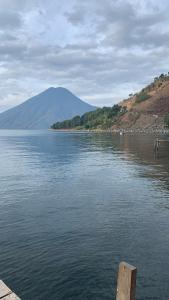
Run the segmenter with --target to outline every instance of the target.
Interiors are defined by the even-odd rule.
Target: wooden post
[[[158,138],[154,141],[154,151],[157,152],[159,151],[160,141]]]
[[[121,262],[119,266],[118,278],[117,285],[117,293],[116,300],[134,300],[135,298],[136,279],[137,270],[135,267],[128,264],[124,262]]]

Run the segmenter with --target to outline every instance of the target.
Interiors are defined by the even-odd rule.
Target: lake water
[[[103,300],[115,299],[116,275],[119,262],[123,260],[138,267],[137,288],[137,300],[169,300],[169,142],[161,142],[159,157],[154,157],[153,148],[154,136],[123,136],[107,134],[77,133],[66,133],[46,131],[0,131],[0,277],[24,300],[44,300],[48,299],[55,300]]]

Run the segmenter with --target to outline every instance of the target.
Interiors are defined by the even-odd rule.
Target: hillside
[[[120,127],[126,129],[162,129],[167,125],[167,121],[169,113],[169,75],[160,74],[160,76],[155,78],[151,84],[147,86],[138,93],[130,96],[127,100],[123,100],[119,105],[126,107],[127,111],[124,115],[120,117],[117,124],[113,126],[113,128]]]
[[[98,108],[97,110],[90,112],[86,113],[80,117],[78,115],[73,118],[69,120],[66,120],[62,122],[58,122],[54,123],[51,127],[53,129],[69,129],[73,128],[80,129],[105,129],[109,128],[118,121],[119,118],[126,112],[126,108],[118,105],[114,105],[113,107],[108,107]]]
[[[78,115],[82,115],[86,112],[95,110],[96,108],[86,103],[74,95],[66,89],[62,88],[55,88],[51,87],[43,92],[29,99],[23,103],[11,109],[0,114],[0,128],[3,129],[46,129],[50,127],[50,125],[56,121],[61,121],[66,119],[71,118],[78,114]]]
[[[85,129],[110,129],[115,130],[126,129],[124,130],[133,129],[153,129],[151,130],[161,129],[169,125],[169,74],[161,74],[160,76],[155,78],[153,82],[147,86],[138,93],[129,95],[129,98],[120,102],[119,104],[112,107],[105,107],[97,110],[91,113],[84,114],[81,118],[77,116],[71,120],[67,120],[64,122],[57,122],[51,127],[54,129],[66,129],[70,128]]]

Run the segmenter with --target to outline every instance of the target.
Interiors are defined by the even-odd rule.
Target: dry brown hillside
[[[117,125],[114,125],[113,128],[136,129],[150,129],[148,128],[156,129],[160,129],[165,127],[164,119],[169,113],[169,74],[166,75],[162,74],[158,78],[153,79],[155,81],[140,91],[140,93],[133,95],[129,99],[121,101],[120,105],[127,108],[127,112],[118,119]]]

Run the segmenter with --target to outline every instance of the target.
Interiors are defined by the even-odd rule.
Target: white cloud
[[[111,105],[126,96],[131,92],[135,92],[159,73],[168,72],[169,58],[169,22],[167,13],[169,6],[167,1],[160,2],[156,0],[152,1],[137,1],[132,0],[120,1],[103,0],[84,1],[72,0],[68,1],[50,0],[0,0],[0,7],[0,112],[20,102],[50,86],[63,86],[95,105]]]

